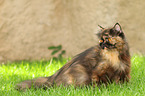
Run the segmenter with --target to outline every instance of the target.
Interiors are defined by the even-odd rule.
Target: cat
[[[114,82],[117,83],[124,82],[128,82],[130,79],[130,69],[131,65],[130,58],[129,47],[124,33],[119,23],[116,23],[113,27],[109,28],[104,28],[100,26],[101,30],[97,35],[99,39],[99,44],[93,47],[92,47],[77,55],[71,60],[67,63],[55,73],[51,76],[47,77],[42,77],[35,79],[31,80],[27,80],[17,84],[16,87],[17,90],[24,90],[33,86],[35,88],[45,88],[50,87],[54,85],[58,86],[62,84],[64,86],[72,85],[77,86],[97,85],[106,84]]]

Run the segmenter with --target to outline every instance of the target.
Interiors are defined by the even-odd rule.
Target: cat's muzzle
[[[100,47],[103,49],[107,48],[108,49],[113,49],[117,47],[115,46],[116,44],[117,43],[113,44],[108,43],[110,42],[102,42],[101,44],[100,42]]]

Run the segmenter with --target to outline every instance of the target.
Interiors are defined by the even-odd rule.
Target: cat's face
[[[99,33],[98,37],[99,35],[100,42],[99,40],[100,46],[102,49],[113,49],[118,48],[116,49],[121,48],[124,46],[125,42],[125,36],[122,30],[120,25],[118,24],[120,23],[116,23],[113,28],[105,29],[101,27],[102,29],[103,30]]]

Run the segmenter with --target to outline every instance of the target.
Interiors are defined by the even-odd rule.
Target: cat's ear
[[[102,27],[103,26],[98,25],[101,29],[106,29]]]
[[[96,35],[100,38],[102,33],[105,28],[101,27],[103,26],[97,25],[101,28],[101,32],[100,30]]]
[[[121,27],[119,23],[117,23],[114,25],[114,29],[119,32],[122,33],[123,32]]]

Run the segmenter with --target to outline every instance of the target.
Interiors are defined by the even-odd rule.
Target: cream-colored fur
[[[124,71],[125,67],[125,65],[120,62],[119,58],[119,54],[117,50],[115,49],[110,50],[106,49],[105,49],[103,50],[102,51],[102,55],[103,59],[107,60],[109,62],[106,64],[110,64],[109,65],[114,67],[116,69]]]

